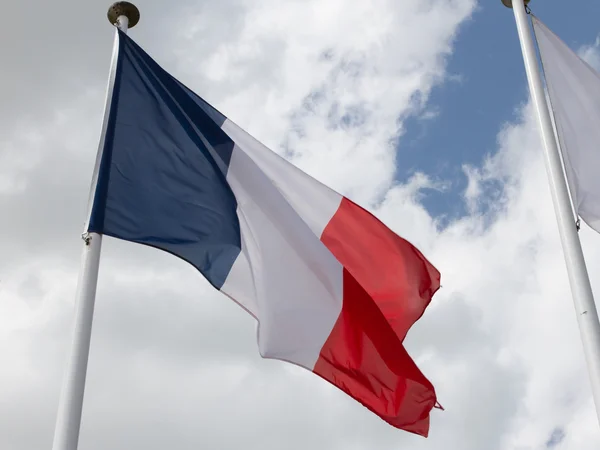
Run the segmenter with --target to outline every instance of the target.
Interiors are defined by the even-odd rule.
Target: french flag
[[[403,341],[410,327],[420,318],[440,284],[440,274],[416,248],[390,230],[369,212],[311,177],[271,151],[166,72],[127,35],[119,31],[117,64],[109,107],[110,112],[94,178],[93,200],[86,231],[156,247],[193,264],[214,287],[236,302],[258,321],[258,345],[261,356],[294,363],[327,380],[395,427],[427,437],[430,411],[437,406],[435,390],[404,349]]]

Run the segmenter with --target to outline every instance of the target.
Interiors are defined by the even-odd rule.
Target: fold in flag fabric
[[[235,301],[258,320],[258,345],[261,356],[285,361],[301,366],[330,382],[395,427],[427,437],[430,410],[437,405],[435,390],[404,349],[403,340],[408,330],[423,313],[440,284],[440,274],[414,246],[391,231],[366,210],[307,175],[245,132],[165,71],[128,36],[119,31],[118,58],[104,144],[97,168],[97,179],[87,231],[151,246],[172,253],[197,268],[214,287]]]
[[[559,140],[567,181],[576,213],[593,229],[600,233],[600,74],[581,58],[534,15],[532,21],[544,71],[548,95],[554,120],[555,130]]]

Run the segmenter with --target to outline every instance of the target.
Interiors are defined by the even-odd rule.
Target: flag
[[[391,231],[372,214],[311,177],[260,143],[164,70],[127,35],[119,31],[118,57],[104,144],[100,157],[87,231],[155,247],[179,257],[195,267],[217,289],[236,302],[257,320],[259,355],[296,364],[327,380],[395,427],[426,436],[429,429],[429,413],[437,404],[435,390],[402,346],[407,331],[423,313],[440,284],[440,274],[414,246]]]
[[[566,176],[575,211],[590,227],[600,232],[600,74],[575,53],[556,35],[536,17],[532,16],[533,25],[542,63],[545,80],[556,132],[558,138]]]

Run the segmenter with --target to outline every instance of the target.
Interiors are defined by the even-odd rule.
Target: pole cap
[[[140,13],[137,7],[133,4],[129,2],[125,1],[119,1],[110,6],[108,10],[107,15],[109,22],[113,25],[115,25],[119,16],[125,16],[129,19],[128,28],[133,28],[139,21],[140,17]]]
[[[501,0],[505,7],[512,8],[512,0]],[[524,0],[524,4],[527,6],[529,4],[530,0]]]

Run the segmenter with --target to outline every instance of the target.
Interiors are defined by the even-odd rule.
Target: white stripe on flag
[[[310,177],[249,136],[230,121],[222,127],[236,143],[231,158],[227,178],[237,200],[242,242],[242,250],[221,290],[255,315],[259,322],[259,348],[262,356],[290,361],[312,370],[342,308],[342,266],[320,240],[320,235],[341,203],[341,196]]]

